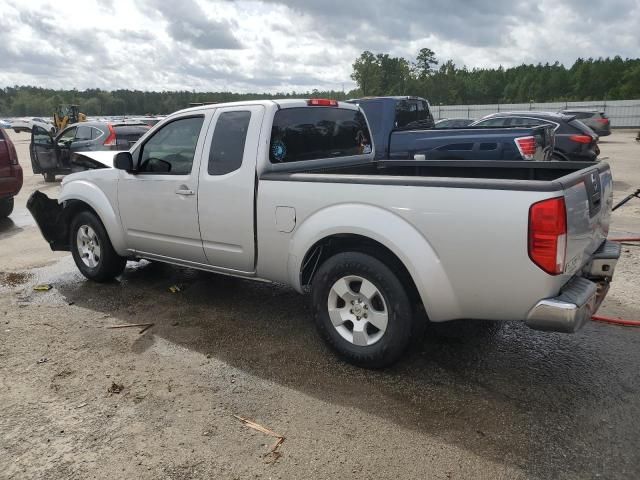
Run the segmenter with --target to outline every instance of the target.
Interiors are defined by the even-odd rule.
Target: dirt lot
[[[0,224],[0,478],[393,478],[476,479],[565,478],[640,479],[640,330],[593,323],[574,336],[530,331],[519,323],[510,323],[497,330],[461,323],[442,329],[429,329],[425,338],[397,367],[379,372],[361,370],[338,361],[318,340],[308,314],[307,300],[288,289],[145,262],[130,264],[119,282],[106,285],[91,284],[79,275],[68,253],[51,253],[25,209],[26,198],[36,187],[55,197],[58,184],[46,184],[29,170],[27,134],[13,135],[25,173],[25,185],[11,219]],[[611,293],[600,313],[640,319],[640,248],[627,245]],[[616,200],[640,185],[640,146],[632,140],[636,132],[620,131],[602,141],[603,156],[609,156],[616,181]],[[613,235],[640,234],[640,201],[634,200],[614,214]],[[276,439],[249,428],[232,415],[247,417],[286,437],[277,456],[268,452]],[[106,328],[128,322],[156,324],[149,330]],[[52,284],[50,291],[34,291],[35,284]],[[181,285],[181,292],[170,293],[171,285]]]

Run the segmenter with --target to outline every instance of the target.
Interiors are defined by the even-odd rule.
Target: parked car
[[[46,182],[54,181],[56,175],[72,173],[73,167],[72,160],[75,152],[107,150],[126,150],[150,129],[144,124],[97,122],[82,122],[70,126],[61,131],[54,137],[48,132],[38,126],[33,127],[30,148],[30,155],[34,174],[43,174]]]
[[[34,126],[37,126],[48,132],[53,135],[55,133],[56,129],[52,122],[39,117],[35,117],[31,118],[25,118],[15,119],[11,121],[11,127],[16,133],[25,132],[32,132]]]
[[[7,132],[0,128],[0,219],[8,217],[12,213],[14,206],[14,198],[19,192],[23,184],[23,172],[21,166],[19,165],[17,153],[14,145]]]
[[[477,160],[548,160],[553,150],[553,135],[552,128],[546,125],[518,127],[512,127],[435,129],[428,101],[418,97],[368,97],[348,101],[359,105],[367,116],[375,142],[377,159]]]
[[[448,118],[446,119],[442,119],[435,122],[434,128],[440,129],[457,128],[464,128],[470,126],[476,119],[460,118]]]
[[[58,200],[35,191],[27,205],[52,249],[70,251],[79,270],[89,279],[103,283],[123,273],[127,259],[143,258],[245,278],[286,284],[301,292],[309,290],[315,322],[324,339],[350,362],[367,367],[381,367],[395,362],[405,350],[423,311],[432,323],[458,319],[522,320],[532,328],[569,332],[579,329],[595,312],[606,293],[621,247],[606,240],[611,214],[613,183],[608,163],[375,160],[375,149],[365,116],[357,105],[322,99],[305,100],[249,101],[197,107],[174,113],[137,142],[129,151],[116,153],[113,167],[70,174],[64,179]]]
[[[610,121],[604,112],[600,111],[582,110],[576,109],[574,110],[564,110],[559,113],[566,115],[573,116],[593,130],[599,137],[611,135],[611,128]]]
[[[544,125],[551,125],[555,133],[555,144],[552,155],[552,160],[565,161],[596,161],[601,149],[597,146],[598,136],[587,126],[573,116],[550,112],[526,111],[524,112],[502,112],[488,115],[477,121],[471,126],[500,127],[528,127]]]

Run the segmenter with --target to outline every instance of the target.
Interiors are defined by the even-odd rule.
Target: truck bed
[[[582,181],[588,170],[606,171],[610,169],[608,163],[549,161],[551,162],[523,161],[451,161],[381,160],[376,162],[358,163],[345,165],[323,166],[315,168],[279,165],[277,171],[263,173],[261,178],[267,180],[369,184],[382,184],[416,186],[431,186],[506,190],[555,191],[565,189]]]

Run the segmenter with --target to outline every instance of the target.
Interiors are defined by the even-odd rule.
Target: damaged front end
[[[57,200],[48,198],[49,197],[45,194],[37,190],[32,193],[27,202],[27,208],[31,213],[35,220],[43,236],[48,243],[53,251],[70,251],[68,232],[68,216],[63,205],[59,204]]]

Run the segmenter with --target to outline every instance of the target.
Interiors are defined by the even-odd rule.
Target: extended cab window
[[[395,119],[395,129],[418,129],[433,128],[435,124],[427,103],[422,100],[401,100],[396,104]]]
[[[178,119],[165,125],[152,136],[142,147],[138,169],[138,173],[149,173],[177,175],[188,175],[191,171],[197,143],[203,123],[203,116]]]
[[[247,133],[252,112],[244,111],[223,112],[218,118],[213,135],[209,158],[208,169],[209,175],[222,175],[237,170],[242,164]]]
[[[305,108],[290,108],[277,111],[275,115],[272,129],[269,158],[272,163],[290,162],[349,156],[372,153],[371,138],[364,115],[358,110],[327,107],[309,107]]]

